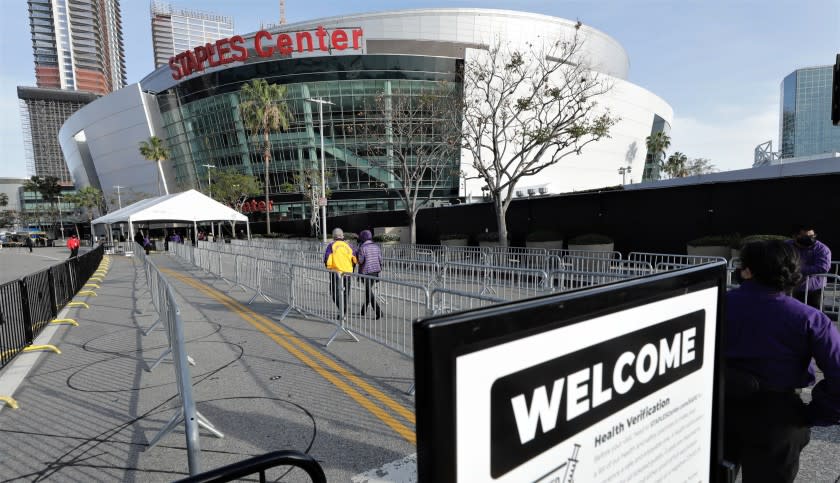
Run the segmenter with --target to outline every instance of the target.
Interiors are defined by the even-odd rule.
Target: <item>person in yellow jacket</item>
[[[344,234],[342,228],[335,228],[332,233],[334,241],[327,246],[324,256],[324,263],[327,269],[331,271],[330,282],[330,293],[337,307],[346,315],[348,309],[351,286],[349,277],[342,280],[341,274],[346,273],[353,273],[357,260],[351,247],[344,239]],[[343,306],[342,308],[341,285],[343,281]],[[343,317],[339,314],[338,318]]]

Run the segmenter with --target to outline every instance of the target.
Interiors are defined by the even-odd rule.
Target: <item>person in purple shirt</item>
[[[725,347],[726,369],[724,454],[726,459],[743,467],[743,483],[793,481],[798,471],[800,451],[810,442],[810,426],[840,425],[840,333],[825,314],[787,295],[802,279],[797,251],[791,244],[775,240],[749,243],[741,250],[741,286],[727,293],[725,325]],[[799,389],[815,383],[814,360],[825,376],[811,390],[811,402],[805,405],[799,395]]]
[[[831,266],[831,251],[826,245],[816,240],[816,234],[812,226],[800,225],[793,230],[793,239],[788,242],[797,250],[800,260],[800,270],[805,279],[794,289],[793,296],[813,307],[819,309],[826,281],[824,277],[807,276],[811,275],[828,273]],[[806,286],[807,288],[807,299],[806,296]]]
[[[368,230],[363,230],[359,236],[359,243],[355,254],[359,264],[359,273],[365,275],[378,278],[382,269],[383,261],[380,247],[372,241],[372,233]],[[373,291],[373,285],[379,281],[365,277],[365,296],[364,303],[361,310],[360,315],[364,316],[368,305],[374,309],[375,319],[380,319],[382,315],[382,311],[376,300],[376,296]]]

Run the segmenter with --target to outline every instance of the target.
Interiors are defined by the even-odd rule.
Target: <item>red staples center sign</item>
[[[315,30],[273,34],[265,30],[257,31],[253,38],[253,51],[260,57],[270,57],[277,54],[286,56],[319,52],[330,53],[348,50],[359,51],[364,49],[363,29],[359,28],[336,28],[330,31],[319,25]],[[235,62],[245,62],[250,56],[249,46],[241,35],[236,35],[229,38],[225,38],[183,52],[170,58],[169,63],[173,79],[177,80],[210,67],[215,67]]]

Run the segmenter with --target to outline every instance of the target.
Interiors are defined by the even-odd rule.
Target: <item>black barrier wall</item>
[[[104,253],[104,246],[49,268],[0,285],[0,370],[27,346],[31,344],[44,328],[84,285],[93,274],[101,261]]]
[[[770,234],[789,235],[792,226],[800,222],[813,224],[821,241],[840,252],[840,224],[835,223],[833,207],[840,206],[840,174],[830,174],[757,180],[726,182],[651,189],[627,190],[617,189],[514,200],[507,214],[508,228],[513,246],[524,246],[528,233],[544,229],[558,229],[566,240],[575,235],[594,232],[607,235],[615,239],[615,249],[623,252],[648,251],[667,253],[685,253],[686,241],[705,236],[738,233],[744,236],[754,234]],[[478,203],[422,210],[418,215],[418,243],[438,243],[440,235],[452,233],[476,234],[486,231],[497,231],[491,203]],[[329,218],[329,227],[341,226],[345,231],[356,232],[378,226],[398,226],[408,224],[404,212],[368,213]],[[297,220],[277,224],[277,231],[302,235],[308,235],[309,221]],[[260,225],[256,223],[251,228],[257,233]]]

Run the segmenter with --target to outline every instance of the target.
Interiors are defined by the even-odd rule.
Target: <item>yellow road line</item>
[[[415,423],[414,413],[348,371],[337,363],[277,325],[269,319],[253,311],[226,295],[197,281],[168,269],[160,269],[168,274],[197,289],[226,306],[263,333],[310,367],[382,421],[410,443],[416,443],[415,432],[398,421],[368,398],[361,394],[352,387],[319,364],[304,352],[308,353],[364,390],[413,424]]]

